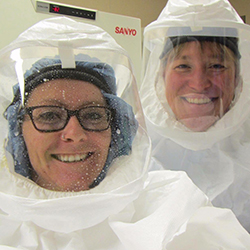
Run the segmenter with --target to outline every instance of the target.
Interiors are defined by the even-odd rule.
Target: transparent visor
[[[221,28],[214,28],[214,30],[220,29],[220,33],[212,34],[213,28],[205,29],[207,33],[197,32],[188,32],[180,33],[180,28],[175,31],[171,28],[173,35],[162,39],[153,39],[151,44],[147,42],[147,47],[144,48],[145,53],[144,66],[144,82],[142,87],[143,99],[146,95],[145,89],[150,83],[154,85],[154,91],[163,108],[168,115],[168,121],[173,123],[173,127],[185,128],[190,131],[201,132],[206,131],[214,125],[232,109],[237,102],[242,91],[242,82],[249,83],[243,80],[249,78],[249,74],[246,69],[247,61],[249,61],[249,37],[249,31],[232,29],[237,36],[232,36],[232,33],[228,34]],[[159,124],[164,122],[154,120],[154,122]],[[144,101],[143,106],[148,106]],[[147,112],[145,116],[151,116]],[[182,31],[186,31],[183,27]]]
[[[56,191],[81,191],[91,189],[103,182],[107,178],[116,178],[115,170],[118,167],[128,175],[126,181],[133,181],[144,173],[148,162],[149,141],[145,129],[144,119],[130,62],[126,56],[113,51],[85,49],[70,49],[50,47],[40,45],[14,49],[0,54],[0,88],[1,114],[2,142],[5,141],[5,149],[11,170],[30,179],[43,188]],[[125,184],[121,179],[115,186]]]

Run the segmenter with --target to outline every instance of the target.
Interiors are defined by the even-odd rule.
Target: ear
[[[163,79],[165,79],[166,73],[166,71],[167,63],[161,63],[161,70],[160,68]]]
[[[165,79],[165,69],[164,71],[163,69],[162,74],[163,79]]]
[[[235,76],[234,88],[235,86],[234,91],[234,96],[232,102],[232,104],[236,102],[234,101],[237,101],[243,89],[243,80],[242,78],[238,73],[236,77]]]
[[[240,74],[240,63],[241,62],[237,61],[235,63],[235,80],[234,85],[235,89],[240,83],[242,87],[242,78]]]
[[[235,89],[238,88],[240,92],[242,92],[243,86],[243,80],[241,76],[239,75],[241,74],[237,74],[237,76],[235,78],[235,84],[234,82]]]

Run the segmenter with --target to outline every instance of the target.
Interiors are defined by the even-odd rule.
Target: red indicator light
[[[58,7],[54,7],[51,9],[55,12],[59,12],[60,10],[60,8]]]

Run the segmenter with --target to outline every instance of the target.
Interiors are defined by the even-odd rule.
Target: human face
[[[168,60],[164,73],[164,78],[166,90],[166,98],[171,108],[177,119],[190,129],[194,131],[205,131],[229,110],[230,105],[234,96],[234,92],[236,85],[236,70],[235,63],[233,59],[233,53],[227,48],[227,53],[224,53],[217,48],[217,54],[214,45],[219,49],[219,45],[209,42],[201,43],[194,41],[185,43],[179,54]]]
[[[24,140],[26,144],[30,161],[34,171],[33,180],[39,185],[47,189],[59,191],[78,191],[87,190],[102,170],[107,158],[111,137],[111,129],[99,132],[87,131],[82,128],[75,116],[71,117],[66,127],[62,130],[57,132],[45,133],[37,131],[34,127],[27,114],[24,120],[22,129]],[[90,83],[77,80],[57,79],[40,85],[31,93],[26,106],[28,107],[46,105],[51,105],[63,107],[70,110],[74,110],[93,105],[98,106],[105,106],[106,102],[99,88]]]

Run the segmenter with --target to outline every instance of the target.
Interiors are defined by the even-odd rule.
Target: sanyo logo
[[[115,29],[115,33],[118,34],[128,35],[132,36],[136,36],[137,32],[135,29],[133,29],[121,27],[116,26]]]

